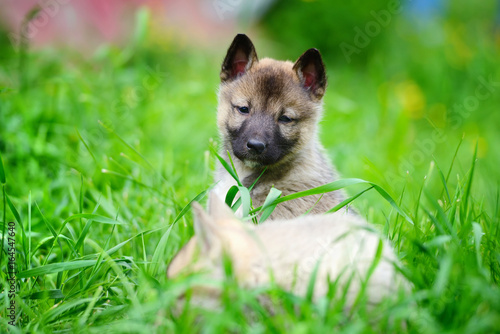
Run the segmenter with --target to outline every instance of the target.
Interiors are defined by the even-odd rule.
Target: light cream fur
[[[364,282],[367,282],[366,289],[367,302],[373,305],[402,288],[407,288],[407,283],[395,267],[398,261],[390,245],[362,219],[353,215],[339,214],[311,215],[290,220],[277,220],[257,226],[237,220],[227,206],[212,195],[210,202],[210,216],[197,203],[192,206],[195,212],[195,228],[196,234],[171,262],[167,273],[170,278],[183,273],[204,271],[209,278],[218,281],[223,280],[222,261],[223,254],[227,254],[232,261],[235,274],[240,284],[249,288],[268,285],[272,278],[280,286],[299,295],[305,295],[313,270],[318,266],[314,292],[314,298],[325,296],[328,290],[328,278],[332,281],[339,279],[339,291],[347,290],[347,306],[352,305]],[[379,246],[383,247],[380,258],[369,278],[368,271],[373,266]]]

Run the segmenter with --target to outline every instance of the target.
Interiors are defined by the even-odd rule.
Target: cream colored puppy
[[[339,214],[311,215],[284,221],[271,221],[261,225],[255,225],[237,220],[230,209],[215,196],[211,196],[209,202],[210,214],[206,213],[198,203],[193,203],[195,227],[195,235],[179,252],[172,261],[167,271],[168,277],[172,278],[182,273],[197,272],[205,272],[207,276],[215,281],[223,281],[223,254],[227,255],[232,261],[234,273],[240,285],[247,287],[267,286],[272,280],[280,286],[299,295],[305,295],[313,272],[317,270],[313,295],[316,299],[328,293],[328,278],[333,281],[338,279],[340,289],[347,289],[347,306],[351,306],[364,285],[368,303],[373,305],[402,288],[407,290],[408,284],[396,268],[397,259],[390,245],[361,218],[351,215]],[[204,287],[197,291],[209,292],[213,296],[215,290]]]

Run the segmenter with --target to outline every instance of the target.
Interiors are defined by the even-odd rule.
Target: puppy
[[[251,192],[251,198],[255,207],[262,205],[272,186],[286,195],[316,187],[332,182],[337,179],[336,173],[330,164],[318,139],[318,125],[322,112],[322,100],[327,84],[325,69],[320,52],[315,49],[310,49],[300,56],[295,63],[266,58],[259,60],[251,40],[245,34],[238,34],[233,41],[222,64],[217,121],[222,144],[220,155],[228,161],[227,151],[232,156],[237,174],[245,187],[249,187],[259,178]],[[309,196],[279,204],[269,219],[287,219],[299,216],[312,208],[311,213],[324,213],[346,198],[341,190],[322,195]],[[223,167],[219,165],[215,179],[218,183],[213,191],[219,198],[224,199],[230,187],[237,184]]]
[[[272,280],[281,287],[300,295],[305,296],[312,274],[316,271],[313,297],[316,299],[326,295],[329,287],[328,280],[337,281],[337,287],[341,292],[346,291],[346,307],[351,307],[363,288],[367,305],[376,305],[384,298],[402,290],[408,289],[408,283],[395,267],[397,259],[391,246],[386,242],[363,220],[359,216],[336,213],[319,215],[309,215],[289,220],[278,220],[259,225],[255,225],[237,220],[231,210],[215,196],[211,196],[209,202],[210,215],[205,212],[198,203],[193,203],[195,235],[178,253],[171,262],[167,270],[167,275],[170,279],[183,273],[202,272],[209,278],[206,282],[223,281],[224,275],[223,256],[228,257],[232,261],[234,275],[241,286],[249,288],[267,286]],[[213,301],[217,295],[217,290],[212,286],[199,286],[197,300],[207,299]]]

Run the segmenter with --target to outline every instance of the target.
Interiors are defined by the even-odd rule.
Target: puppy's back
[[[263,251],[278,283],[300,294],[305,294],[312,274],[317,269],[314,295],[317,297],[325,295],[328,291],[328,277],[332,280],[339,278],[340,287],[348,289],[348,302],[352,303],[366,282],[366,295],[370,303],[377,303],[385,296],[394,292],[402,286],[404,279],[397,270],[397,258],[389,243],[366,222],[357,216],[341,213],[320,215],[313,215],[290,220],[271,221],[257,227],[255,231]]]

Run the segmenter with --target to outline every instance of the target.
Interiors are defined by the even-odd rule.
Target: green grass
[[[500,332],[500,215],[500,148],[499,114],[500,88],[454,128],[452,106],[474,94],[480,76],[498,78],[499,63],[479,52],[469,67],[459,68],[434,55],[438,50],[393,37],[361,68],[325,58],[330,77],[320,138],[344,178],[368,180],[369,184],[351,184],[346,189],[358,211],[390,238],[404,266],[402,270],[415,287],[411,294],[369,310],[362,303],[348,313],[343,311],[343,296],[332,281],[330,294],[315,304],[306,296],[294,296],[273,286],[251,291],[239,288],[227,265],[220,310],[203,309],[177,300],[182,293],[189,297],[197,276],[167,281],[164,270],[174,254],[194,234],[188,204],[196,197],[199,201],[212,184],[212,172],[218,160],[211,152],[218,142],[215,121],[217,77],[223,53],[182,48],[170,43],[157,48],[147,44],[134,46],[133,52],[110,47],[101,49],[90,60],[68,51],[39,50],[27,53],[20,71],[18,54],[6,54],[0,63],[0,141],[2,197],[0,204],[3,230],[7,222],[16,222],[17,332],[189,332],[370,332],[477,333]],[[0,329],[7,329],[6,252],[1,259]],[[401,42],[429,55],[429,66],[421,68],[419,58],[410,52],[401,56]],[[421,148],[437,127],[447,138],[430,150]],[[267,294],[274,306],[274,313],[258,302],[259,294]],[[278,50],[259,51],[259,55],[280,56]],[[421,110],[408,102],[424,98]],[[347,180],[336,185],[355,183]]]

